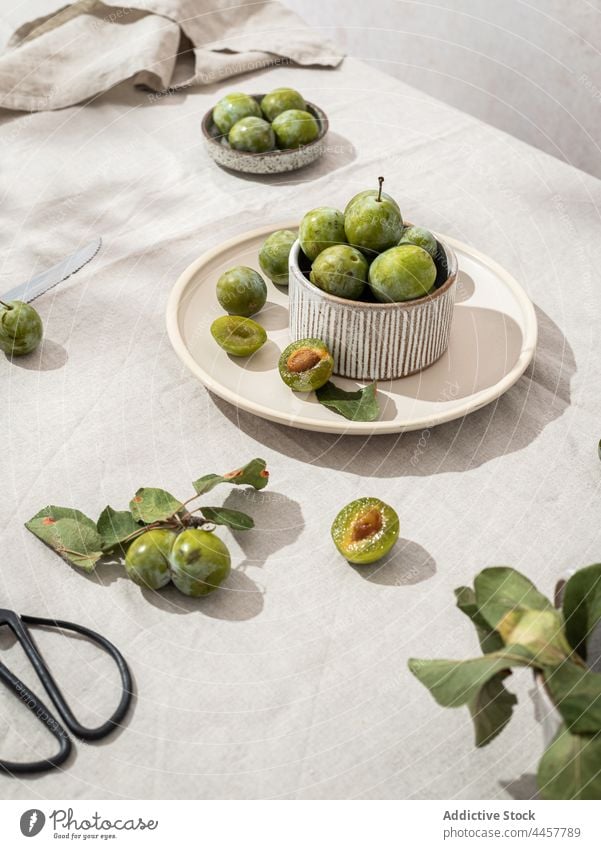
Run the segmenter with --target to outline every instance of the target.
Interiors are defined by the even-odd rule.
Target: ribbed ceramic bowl
[[[404,377],[424,369],[431,365],[443,355],[448,346],[457,283],[457,260],[453,251],[445,244],[438,242],[445,254],[447,270],[436,282],[437,288],[427,296],[416,300],[397,303],[385,303],[353,301],[329,295],[311,283],[300,264],[305,259],[297,239],[291,250],[289,264],[290,330],[292,339],[319,338],[329,347],[334,359],[334,372],[341,376],[362,380],[389,380]]]
[[[254,153],[236,150],[230,147],[226,137],[222,134],[212,121],[212,108],[204,115],[201,125],[208,153],[217,164],[232,170],[245,173],[264,174],[280,173],[295,170],[313,162],[325,152],[325,139],[330,125],[325,112],[315,105],[307,102],[307,111],[316,118],[320,131],[316,140],[297,149],[275,150],[262,153]],[[252,97],[260,103],[264,94],[253,94]]]

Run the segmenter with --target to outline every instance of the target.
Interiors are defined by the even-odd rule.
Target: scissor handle
[[[0,760],[0,771],[15,774],[33,773],[45,771],[58,767],[69,757],[72,749],[72,743],[66,732],[42,701],[37,698],[4,664],[0,663],[0,679],[15,696],[47,727],[50,732],[59,742],[59,750],[53,757],[33,762],[16,762]]]
[[[129,709],[133,694],[133,683],[130,671],[124,657],[111,642],[97,633],[83,626],[60,620],[42,618],[30,616],[16,617],[18,625],[14,622],[10,623],[35,669],[37,674],[57,709],[66,727],[78,738],[88,740],[102,739],[113,731],[121,722]],[[56,628],[76,632],[95,643],[112,657],[118,668],[121,677],[122,691],[120,702],[111,717],[101,725],[95,728],[87,728],[77,720],[42,657],[26,625]]]

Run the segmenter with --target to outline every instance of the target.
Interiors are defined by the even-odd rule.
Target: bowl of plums
[[[382,190],[383,178],[379,178],[379,187],[360,192],[349,201],[343,212],[333,207],[318,207],[306,213],[300,224],[299,235],[289,251],[289,326],[292,339],[319,339],[332,355],[334,374],[361,380],[390,380],[405,377],[427,368],[442,356],[448,347],[458,272],[455,253],[427,229],[404,222],[397,202]]]
[[[328,131],[328,120],[323,110],[311,103],[307,102],[299,92],[291,88],[278,88],[266,94],[249,94],[234,92],[225,95],[202,119],[202,129],[208,153],[217,164],[235,171],[258,174],[280,173],[297,169],[312,163],[325,151],[324,140]]]

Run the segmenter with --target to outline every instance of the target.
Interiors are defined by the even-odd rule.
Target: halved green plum
[[[237,357],[247,357],[258,351],[267,340],[266,330],[256,322],[249,318],[240,316],[222,316],[213,321],[210,329],[213,337],[219,346],[228,353]]]
[[[313,262],[310,274],[310,279],[313,284],[329,294],[352,300],[356,300],[360,298],[364,290],[368,275],[369,265],[363,254],[357,249],[349,245],[335,245],[322,251]]]
[[[424,297],[429,294],[435,283],[437,272],[435,263],[429,253],[417,245],[405,244],[390,249],[379,255],[372,263],[369,270],[369,285],[376,300],[383,302],[401,302]]]
[[[187,529],[178,535],[170,552],[169,559],[172,581],[181,592],[192,597],[200,597],[208,594],[217,589],[230,573],[231,560],[228,548],[215,534],[201,529]]]
[[[290,110],[299,110],[306,111],[306,102],[299,92],[291,88],[283,87],[275,89],[263,97],[261,101],[261,109],[268,121],[273,122],[276,117],[283,112]]]
[[[394,509],[379,499],[371,497],[362,497],[348,504],[338,513],[332,525],[331,532],[332,538],[339,552],[351,563],[362,565],[373,563],[385,556],[392,548],[399,536],[399,517]]]
[[[258,312],[265,304],[267,297],[267,287],[261,275],[253,269],[245,266],[236,266],[222,273],[217,282],[216,289],[217,300],[224,310],[232,315],[248,317]]]
[[[231,147],[237,150],[253,153],[262,153],[270,151],[275,148],[275,135],[270,124],[262,118],[250,116],[239,120],[230,130],[228,136],[228,141]]]
[[[213,110],[212,115],[213,121],[222,134],[227,135],[235,124],[244,118],[251,116],[260,118],[262,114],[259,103],[254,98],[247,94],[238,92],[233,92],[223,97],[216,105]]]
[[[271,125],[277,139],[278,145],[281,149],[294,149],[312,142],[319,136],[319,126],[314,116],[305,110],[295,109],[289,109],[277,115]]]
[[[169,564],[169,555],[177,536],[175,532],[165,529],[156,528],[143,533],[132,541],[127,550],[125,560],[125,567],[129,578],[139,585],[151,589],[159,589],[167,585],[171,579]]]
[[[39,344],[43,335],[43,326],[41,318],[33,306],[19,300],[4,302],[0,301],[0,350],[11,356],[21,356],[33,352]]]
[[[321,251],[335,244],[347,244],[344,225],[344,214],[335,208],[329,207],[318,207],[306,213],[302,218],[299,231],[300,244],[304,254],[313,262]]]
[[[436,238],[430,231],[425,228],[413,225],[403,227],[404,228],[398,245],[411,244],[421,247],[428,252],[433,259],[436,260],[438,250],[438,246]]]
[[[278,365],[280,375],[285,384],[297,392],[305,392],[318,389],[325,385],[331,376],[334,364],[332,356],[328,348],[320,339],[308,338],[291,343],[281,354]]]
[[[288,285],[289,269],[289,256],[291,248],[297,237],[296,233],[290,230],[280,230],[271,234],[264,242],[259,253],[259,263],[262,270],[275,285],[282,286]]]

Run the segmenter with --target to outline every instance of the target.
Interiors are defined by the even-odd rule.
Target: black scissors
[[[133,693],[133,683],[126,661],[114,645],[105,638],[88,628],[64,621],[19,615],[13,611],[0,609],[0,627],[7,625],[19,641],[66,728],[76,737],[85,740],[98,740],[107,736],[118,727],[129,709]],[[114,713],[107,721],[97,728],[86,728],[78,722],[60,690],[36,645],[27,626],[47,627],[76,632],[96,644],[110,655],[116,663],[121,677],[122,691],[120,702]],[[66,761],[72,750],[72,742],[67,732],[42,701],[29,690],[4,664],[0,661],[0,679],[27,708],[44,724],[59,743],[59,750],[52,758],[31,762],[12,762],[0,760],[0,772],[15,774],[42,772],[58,767]]]

